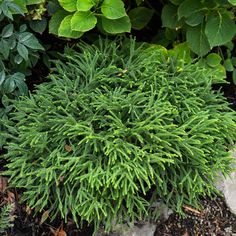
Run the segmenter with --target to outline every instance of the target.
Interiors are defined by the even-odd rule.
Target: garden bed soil
[[[207,199],[202,200],[202,210],[198,210],[188,206],[184,207],[186,215],[184,219],[176,214],[171,214],[168,220],[156,222],[157,228],[154,236],[208,236],[236,236],[236,216],[232,214],[226,205],[223,199],[219,197],[213,200]],[[78,230],[70,219],[68,223],[63,225],[61,221],[57,220],[51,223],[47,219],[44,223],[40,223],[42,220],[42,215],[38,215],[33,217],[31,212],[25,206],[18,203],[18,194],[11,192],[10,196],[15,203],[15,209],[14,213],[15,217],[14,227],[8,230],[5,235],[10,236],[51,236],[92,236],[92,227],[85,226],[82,230]],[[1,195],[1,199],[6,198],[6,196]],[[111,236],[114,234],[109,234],[106,236]]]

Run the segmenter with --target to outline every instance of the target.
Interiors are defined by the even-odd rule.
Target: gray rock
[[[236,214],[236,171],[232,173],[231,173],[230,177],[224,178],[223,179],[222,175],[219,175],[219,179],[217,180],[215,186],[216,184],[217,189],[222,192],[225,198],[225,201],[232,213]],[[236,150],[235,150],[233,151],[232,152],[232,156],[235,157],[235,166],[236,164]]]
[[[134,227],[129,227],[126,225],[116,225],[114,228],[113,232],[112,232],[108,234],[104,233],[102,230],[95,235],[98,236],[154,236],[154,234],[156,230],[156,225],[148,222],[147,222],[141,224],[133,226]]]

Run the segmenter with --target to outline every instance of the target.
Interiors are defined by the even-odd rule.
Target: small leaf
[[[95,1],[89,0],[78,0],[77,3],[77,10],[80,11],[88,11],[95,5]]]
[[[2,31],[2,38],[7,38],[11,36],[12,36],[14,27],[13,28],[13,24],[9,24],[5,26]]]
[[[215,53],[211,53],[206,57],[206,61],[209,66],[214,67],[218,66],[221,62],[222,58],[217,54]]]
[[[75,0],[58,0],[59,3],[62,7],[63,8],[67,11],[69,12],[73,12],[77,10],[76,3],[78,2]],[[80,1],[82,0],[78,0]]]
[[[62,37],[74,38],[78,38],[82,36],[83,34],[82,32],[74,31],[71,29],[71,18],[72,20],[73,15],[69,15],[65,17],[62,21],[59,27],[58,31],[58,35]]]
[[[30,28],[34,31],[41,34],[46,30],[47,25],[47,21],[45,17],[41,17],[43,18],[40,20],[31,20],[30,23]]]
[[[102,19],[102,26],[104,30],[108,33],[113,34],[117,34],[126,32],[130,32],[131,28],[131,24],[128,16],[122,18],[114,20],[110,20],[104,17]]]
[[[224,66],[226,70],[227,71],[232,72],[234,69],[234,67],[230,58],[227,58],[224,62]]]
[[[28,59],[28,50],[23,44],[19,43],[17,45],[17,50],[19,54],[23,59],[27,61]]]
[[[213,14],[209,15],[206,24],[205,33],[207,37],[211,47],[223,45],[229,41],[231,41],[236,32],[236,28],[233,18],[232,20],[228,14],[222,14],[218,10],[217,14],[218,13],[217,15]]]
[[[124,4],[122,0],[104,0],[101,6],[101,10],[103,15],[107,18],[110,19],[118,19],[123,17],[127,15],[126,14]]]
[[[132,27],[133,28],[137,30],[140,30],[146,26],[151,19],[153,15],[154,11],[145,7],[138,7],[131,10],[128,15],[129,15]]]
[[[16,55],[14,58],[14,62],[19,65],[23,60],[23,59],[20,55]]]
[[[91,12],[90,11],[84,12],[80,12],[78,11],[72,16],[71,21],[71,29],[75,31],[85,32],[90,30],[94,28],[96,26],[97,20],[96,16]]]

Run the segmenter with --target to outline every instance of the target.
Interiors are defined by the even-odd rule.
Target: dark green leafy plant
[[[203,56],[210,52],[213,47],[218,46],[224,45],[228,43],[232,40],[236,33],[236,28],[233,9],[236,4],[236,1],[218,0],[214,0],[210,1],[206,0],[201,1],[195,0],[170,0],[169,3],[164,6],[162,12],[162,25],[167,28],[174,30],[172,31],[184,32],[186,36],[186,40],[188,43],[192,51],[198,55]]]
[[[49,24],[49,32],[62,37],[71,38],[79,38],[86,32],[94,29],[96,25],[101,32],[111,34],[118,34],[132,31],[131,30],[131,27],[139,30],[145,27],[147,23],[151,20],[153,14],[153,10],[140,6],[132,9],[127,16],[125,5],[122,0],[58,0],[59,5],[56,1],[49,1],[49,11],[52,11],[52,17]]]
[[[3,136],[8,139],[5,147],[8,151],[5,157],[8,161],[6,174],[10,179],[10,186],[25,189],[22,200],[37,211],[48,210],[52,220],[57,216],[67,219],[69,214],[78,224],[84,220],[95,224],[95,229],[101,224],[105,224],[105,229],[109,230],[114,222],[132,221],[149,217],[159,211],[153,205],[159,198],[177,212],[182,213],[182,204],[197,205],[199,198],[203,196],[211,196],[216,192],[213,183],[220,170],[225,176],[230,172],[232,160],[227,151],[236,139],[236,117],[221,94],[212,90],[212,83],[225,81],[221,78],[216,77],[213,70],[203,68],[198,64],[181,64],[167,56],[165,49],[155,46],[149,48],[137,47],[132,39],[128,44],[122,46],[114,42],[100,41],[99,46],[91,46],[80,43],[80,53],[70,48],[66,50],[63,61],[56,61],[56,67],[49,77],[50,81],[38,86],[35,93],[18,101],[12,101],[14,108],[5,124],[7,130]]]

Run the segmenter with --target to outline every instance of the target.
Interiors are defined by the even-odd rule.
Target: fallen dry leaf
[[[67,234],[64,230],[62,226],[59,227],[59,228],[55,230],[51,228],[50,229],[50,230],[53,234],[53,236],[67,236]]]
[[[191,212],[196,215],[201,216],[203,215],[203,213],[199,211],[198,210],[186,205],[184,205],[183,208],[187,211]]]
[[[65,147],[65,149],[67,152],[71,152],[72,151],[72,147],[71,146],[66,144]]]
[[[0,193],[4,193],[7,187],[7,184],[8,182],[6,177],[0,176]]]

